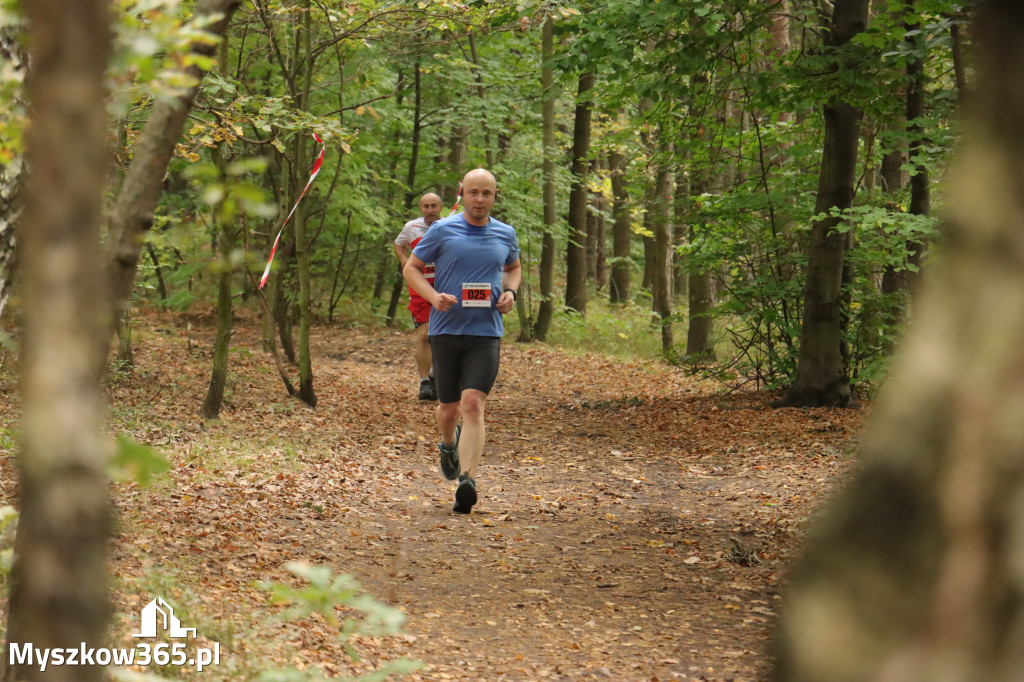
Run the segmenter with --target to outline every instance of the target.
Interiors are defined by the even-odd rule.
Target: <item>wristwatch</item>
[[[517,292],[515,289],[507,288],[502,291],[504,292],[511,292],[513,295],[513,299],[516,300],[517,296]]]

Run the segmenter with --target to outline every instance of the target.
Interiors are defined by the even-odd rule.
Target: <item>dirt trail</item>
[[[236,333],[229,401],[221,423],[202,426],[195,415],[205,390],[211,329],[161,317],[140,337],[137,374],[110,390],[119,426],[157,447],[173,462],[172,484],[147,490],[120,485],[116,497],[121,521],[113,549],[122,631],[130,633],[131,615],[158,588],[190,605],[199,628],[225,643],[225,665],[204,679],[244,679],[262,659],[278,665],[319,666],[329,674],[352,674],[404,654],[427,664],[412,680],[761,680],[769,669],[765,648],[786,564],[792,558],[805,517],[840,478],[861,416],[857,411],[720,409],[719,404],[754,405],[765,397],[746,395],[726,399],[671,368],[592,356],[574,357],[542,346],[503,345],[500,377],[487,406],[488,446],[477,479],[481,500],[470,517],[451,513],[453,486],[439,475],[432,407],[418,401],[408,333],[317,329],[314,366],[319,404],[314,412],[286,399],[270,359],[258,351],[258,334],[251,328]],[[266,595],[253,582],[288,579],[283,564],[301,559],[355,575],[371,592],[409,615],[401,637],[358,639],[361,662],[351,665],[335,640],[336,628],[318,619],[288,626],[266,622]],[[9,498],[14,487],[8,462],[2,485]]]

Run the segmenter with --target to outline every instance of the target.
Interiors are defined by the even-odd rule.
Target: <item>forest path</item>
[[[159,448],[172,462],[171,483],[148,489],[120,485],[116,498],[121,520],[113,554],[121,628],[129,641],[134,615],[158,589],[183,606],[183,622],[226,647],[221,670],[208,669],[203,679],[241,679],[272,665],[319,666],[330,675],[365,672],[390,659],[408,655],[426,665],[409,680],[761,680],[770,666],[765,650],[785,563],[792,557],[804,518],[838,482],[862,416],[859,411],[720,409],[764,402],[757,394],[723,397],[671,367],[572,354],[537,345],[503,344],[501,372],[487,405],[487,448],[477,478],[480,501],[469,517],[451,513],[454,485],[439,474],[432,405],[417,401],[410,332],[317,328],[313,342],[318,407],[312,411],[286,398],[270,359],[258,350],[258,331],[254,324],[236,331],[229,399],[221,421],[201,426],[196,415],[208,380],[211,327],[165,316],[138,335],[138,371],[110,391],[120,427]],[[405,611],[409,619],[398,637],[357,637],[360,663],[350,663],[336,639],[337,628],[318,617],[285,625],[266,619],[273,612],[256,580],[294,581],[283,565],[300,559],[354,575],[373,595]]]
[[[384,401],[409,414],[409,430],[394,435],[394,470],[408,469],[387,496],[388,514],[377,530],[383,553],[360,571],[377,593],[407,609],[413,655],[431,665],[431,679],[577,680],[763,679],[768,667],[764,647],[777,599],[780,561],[794,546],[793,528],[814,498],[831,483],[842,447],[821,436],[850,433],[833,422],[846,416],[825,411],[727,411],[716,408],[717,397],[676,370],[505,344],[499,381],[488,402],[488,446],[477,480],[482,500],[468,519],[450,512],[453,486],[439,476],[432,407],[414,403],[408,337],[376,339],[371,355],[357,349],[334,357],[393,366],[400,379]],[[366,550],[351,540],[340,551]]]

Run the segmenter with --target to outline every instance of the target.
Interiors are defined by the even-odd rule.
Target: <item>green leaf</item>
[[[123,434],[119,434],[116,439],[117,448],[110,467],[112,478],[123,481],[134,480],[141,486],[147,486],[155,474],[161,473],[170,469],[170,465],[154,448],[140,443]]]

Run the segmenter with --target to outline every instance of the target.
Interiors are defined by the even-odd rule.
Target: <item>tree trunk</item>
[[[1024,221],[1024,139],[1019,135],[1024,123],[1024,6],[990,0],[978,3],[972,34],[977,44],[977,83],[968,108],[962,154],[950,177],[950,209],[945,234],[949,249],[925,284],[921,303],[865,438],[858,474],[822,513],[794,572],[775,637],[775,682],[960,681],[1012,682],[1024,679],[1024,572],[1020,569],[1024,548],[1024,423],[1020,418],[1024,378],[1019,370],[1024,334]]]
[[[586,223],[588,194],[587,187],[588,164],[586,159],[589,153],[591,130],[591,113],[590,90],[594,87],[595,77],[593,72],[580,74],[574,124],[572,162],[573,181],[570,193],[569,220],[569,237],[567,247],[567,264],[565,304],[567,308],[583,314],[586,309]]]
[[[374,285],[372,299],[375,304],[381,299],[387,279],[387,274],[392,271],[395,263],[392,245],[393,241],[390,236],[384,235],[380,240],[379,247],[375,249],[377,260],[376,274],[374,280]]]
[[[906,101],[906,117],[910,139],[908,156],[910,163],[914,165],[914,173],[910,178],[911,196],[908,212],[913,215],[928,215],[930,211],[930,184],[928,168],[922,158],[928,143],[922,122],[925,115],[925,92],[926,78],[923,58],[912,57],[907,60],[906,70],[908,82]],[[919,292],[920,268],[923,264],[926,243],[911,240],[907,245],[910,263],[917,271],[909,271],[907,275],[912,309],[914,300]],[[910,38],[910,45],[916,53],[927,50],[923,34],[919,33]],[[921,27],[908,24],[905,28],[909,31]]]
[[[230,256],[234,246],[233,229],[222,217],[223,201],[215,205],[212,212],[220,228],[218,237],[220,257],[221,262],[217,264],[218,301],[217,310],[217,329],[210,382],[200,413],[206,419],[216,419],[219,415],[222,405],[227,373],[230,341],[232,333],[232,300],[230,282],[231,275]],[[221,182],[226,182],[223,149],[218,146],[211,151],[220,173]]]
[[[134,357],[132,341],[132,324],[131,307],[130,302],[122,307],[116,323],[116,333],[118,341],[118,349],[115,364],[117,372],[131,373],[134,369]]]
[[[38,665],[11,663],[10,648],[15,644],[43,649],[97,648],[105,644],[109,623],[107,546],[110,523],[106,473],[107,451],[101,434],[104,422],[100,377],[109,346],[112,322],[100,265],[99,229],[102,194],[108,166],[105,70],[111,49],[110,6],[108,0],[38,0],[24,5],[32,38],[32,77],[27,81],[33,119],[26,136],[32,174],[27,188],[27,206],[19,227],[23,250],[24,314],[21,450],[18,460],[20,511],[8,608],[3,679],[11,682],[36,680],[97,682],[106,678],[103,666],[58,666],[40,672]]]
[[[906,173],[903,169],[906,157],[903,149],[894,149],[883,156],[880,174],[884,191],[889,194],[896,195],[904,188],[906,180]],[[897,270],[888,266],[883,273],[880,289],[883,294],[896,294],[907,289],[907,274],[905,270]],[[899,211],[894,199],[888,203],[889,210]]]
[[[23,158],[17,157],[0,165],[0,317],[8,300],[17,264],[16,232],[23,201],[22,172]],[[23,79],[28,64],[20,43],[18,31],[9,26],[0,27],[0,62],[6,62],[12,74],[20,74]],[[19,109],[24,108],[20,99],[15,103],[8,104]]]
[[[690,362],[699,363],[709,362],[715,359],[713,344],[713,320],[711,315],[714,304],[714,293],[712,275],[709,271],[697,272],[689,272],[687,286],[688,293],[687,344],[685,354]],[[692,212],[689,218],[689,234],[691,243],[697,241],[704,229],[699,206],[696,201],[691,201]],[[691,197],[698,198],[709,190],[708,170],[701,169],[692,180]]]
[[[713,344],[713,322],[712,313],[714,305],[714,294],[712,274],[708,272],[691,273],[688,278],[688,318],[686,356],[691,362],[710,362],[716,358]],[[697,233],[695,226],[691,226],[691,240]]]
[[[688,228],[689,216],[688,206],[691,189],[689,174],[685,172],[677,172],[675,192],[672,205],[673,232],[672,245],[672,291],[673,297],[679,297],[686,296],[688,290],[687,283],[688,279],[685,264],[685,255],[680,254],[679,249],[687,243],[689,238]]]
[[[594,281],[597,289],[601,290],[608,284],[607,250],[607,226],[606,215],[608,211],[607,200],[604,194],[598,192],[595,196],[595,255],[595,266]]]
[[[169,296],[169,291],[163,273],[163,269],[156,251],[151,244],[147,243],[146,248],[154,267],[154,269],[158,284],[157,291],[160,298],[161,308],[165,308],[167,300]]]
[[[658,318],[661,331],[663,355],[671,358],[673,343],[673,331],[671,321],[671,306],[670,283],[671,261],[670,201],[672,177],[666,162],[662,161],[659,165],[656,178],[654,213],[652,224],[654,235],[653,258],[655,265],[652,277],[653,308]],[[671,145],[662,142],[663,159],[671,154]],[[663,139],[660,130],[658,139]]]
[[[311,306],[311,276],[309,262],[309,243],[306,232],[306,208],[300,204],[295,213],[295,235],[297,270],[299,290],[299,398],[309,406],[316,407],[317,401],[313,385],[313,377],[309,341],[312,311]],[[303,46],[303,54],[310,55],[311,33],[311,0],[303,0],[304,13],[301,42]],[[300,104],[300,111],[308,111],[313,74],[313,60],[307,57]],[[306,152],[309,143],[303,138],[297,140],[295,169],[302,172],[310,166]]]
[[[474,35],[471,31],[467,36],[467,41],[470,48],[471,61],[474,67],[473,72],[477,86],[476,90],[479,101],[484,101],[486,94],[480,61]],[[481,113],[481,128],[483,129],[485,158],[488,170],[495,166],[495,156],[491,142],[490,128],[487,121],[487,109]],[[508,140],[499,135],[499,148],[507,147]],[[463,156],[465,156],[465,142],[463,148]],[[510,123],[507,118],[505,124]]]
[[[152,226],[154,213],[162,188],[167,167],[206,71],[193,62],[185,72],[197,82],[176,98],[156,100],[139,142],[134,148],[132,160],[113,208],[109,228],[110,251],[108,262],[112,309],[106,318],[112,328],[118,311],[130,298],[143,241],[142,234]],[[226,35],[230,19],[242,0],[199,0],[193,16],[198,19],[215,15],[221,18],[203,25],[205,31],[216,36]],[[211,56],[217,47],[207,41],[195,41],[189,50],[198,55]],[[98,358],[100,365],[106,358]]]
[[[520,324],[520,331],[516,341],[524,343],[528,343],[534,340],[534,335],[532,322],[526,302],[529,291],[529,284],[523,281],[518,292],[515,305],[518,319]]]
[[[558,221],[556,202],[555,163],[555,118],[552,61],[553,57],[553,18],[549,15],[544,24],[542,34],[542,69],[541,74],[542,96],[542,119],[544,231],[539,269],[540,303],[533,336],[540,341],[546,341],[553,314],[554,300],[554,284],[555,244],[553,233]]]
[[[631,240],[632,234],[629,198],[625,177],[627,162],[625,155],[617,150],[609,155],[609,165],[613,198],[612,211],[614,219],[613,230],[613,260],[609,293],[610,303],[625,303],[629,301],[631,273]]]
[[[597,269],[598,235],[598,208],[597,201],[599,194],[591,188],[588,192],[588,209],[586,213],[586,251],[585,255],[586,271],[587,282],[596,283]],[[593,159],[590,164],[589,176],[597,176],[599,172],[598,159]]]
[[[966,101],[967,84],[966,71],[963,54],[963,39],[959,24],[955,18],[950,27],[952,45],[951,49],[954,71],[954,80],[956,87],[959,106],[960,105],[962,109]]]
[[[688,276],[687,287],[688,291],[687,344],[685,354],[690,363],[704,363],[713,361],[715,357],[713,342],[713,322],[712,313],[714,305],[713,273],[707,271],[691,271]],[[703,195],[711,190],[711,173],[707,167],[696,167],[693,172],[693,178],[691,184],[691,213],[689,217],[689,234],[691,242],[696,242],[703,234],[705,227],[699,203]],[[706,124],[700,134],[701,142],[710,149],[713,143]],[[716,155],[712,152],[711,159]]]
[[[415,184],[417,175],[418,161],[421,149],[422,125],[422,75],[418,59],[414,65],[414,103],[412,141],[412,147],[406,181],[405,206],[407,213],[415,205],[417,192]],[[388,269],[395,273],[386,318],[388,327],[394,325],[401,296],[406,284],[399,267],[392,259]],[[389,241],[389,252],[392,245]]]
[[[804,294],[805,300],[796,379],[779,404],[787,406],[848,406],[851,400],[851,390],[841,351],[842,292],[841,283],[847,236],[838,230],[841,220],[831,216],[813,223]],[[861,113],[846,102],[832,101],[824,107],[825,137],[815,214],[826,214],[833,208],[846,209],[852,205]],[[868,0],[836,0],[826,45],[834,49],[846,45],[852,37],[866,28]],[[839,69],[855,69],[853,64],[842,64]]]
[[[206,419],[216,419],[219,415],[222,406],[228,366],[228,354],[232,332],[232,301],[230,283],[231,272],[227,264],[227,229],[221,231],[225,241],[222,251],[222,256],[225,261],[220,267],[217,276],[218,288],[217,329],[210,383],[200,414]]]
[[[294,301],[289,295],[288,285],[289,281],[287,277],[295,257],[294,223],[291,225],[292,234],[285,247],[284,252],[278,256],[281,262],[275,286],[273,311],[283,354],[290,364],[294,366],[298,364],[293,331],[294,322],[293,315]]]

